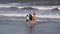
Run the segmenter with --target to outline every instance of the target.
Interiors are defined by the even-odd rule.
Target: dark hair
[[[33,13],[34,15],[36,14],[34,13]]]
[[[32,16],[33,15],[29,14],[30,18],[29,16],[29,19],[32,20]]]
[[[26,16],[28,16],[27,14]]]

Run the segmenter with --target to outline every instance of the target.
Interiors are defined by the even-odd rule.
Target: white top
[[[29,19],[29,17],[26,18]]]

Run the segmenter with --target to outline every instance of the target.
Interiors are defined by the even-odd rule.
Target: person
[[[36,23],[36,17],[34,12],[32,16],[33,25],[37,24]]]
[[[29,14],[29,20],[32,21],[32,16],[33,15]]]
[[[32,16],[33,15],[29,14],[29,26],[32,26]]]
[[[26,22],[28,25],[29,21],[29,16],[27,14],[26,18]]]
[[[29,18],[28,14],[26,17],[26,22],[28,22]]]

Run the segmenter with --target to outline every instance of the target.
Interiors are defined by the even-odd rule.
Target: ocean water
[[[36,13],[36,15],[58,15],[59,17],[60,14],[60,6],[59,5],[51,6],[40,6],[42,5],[38,6],[35,6],[27,4],[15,3],[7,3],[5,4],[0,4],[0,14],[9,14],[7,15],[12,14],[27,14],[32,13],[30,14]],[[31,7],[37,10],[35,10],[29,9],[31,10],[25,9],[21,9],[25,7]],[[55,8],[58,8],[59,10],[58,11],[56,10],[51,10]]]
[[[38,6],[34,5],[30,5],[27,3],[23,4],[25,3],[8,3],[4,4],[0,4],[0,34],[60,34],[60,10],[60,6],[55,5],[55,6],[40,6],[42,5]],[[32,28],[29,28],[26,24],[26,20],[25,22],[26,18],[25,18],[27,14],[31,13],[30,14],[36,13],[37,21],[36,19],[36,24],[35,28],[30,29]],[[25,9],[21,9],[25,7],[29,7],[36,8],[34,10],[30,9],[31,10]],[[57,8],[56,7],[59,9],[58,11],[56,10],[52,10],[53,8]],[[13,8],[10,7],[15,7]]]

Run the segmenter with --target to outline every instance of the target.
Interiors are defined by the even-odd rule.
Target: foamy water
[[[60,15],[41,15],[37,14],[36,16],[42,18],[60,18]],[[26,17],[27,14],[13,14],[9,13],[11,14],[0,14],[0,15],[7,16],[12,16],[13,17],[14,16],[19,17],[23,16],[21,17]]]
[[[6,7],[5,8],[15,7],[19,9],[26,7],[30,7],[40,10],[51,10],[55,8],[58,8],[60,11],[60,6],[22,6],[24,5],[20,6],[16,6],[20,4],[16,3],[13,3],[11,4],[0,4],[0,8]]]
[[[52,9],[57,7],[60,10],[60,6],[24,6],[25,5],[19,4],[19,3],[11,3],[11,4],[0,4],[0,8],[10,8],[10,7],[16,7],[16,8],[20,9],[25,7],[31,7],[39,10],[43,10],[43,11],[38,11],[36,10],[36,11],[35,10],[34,11],[31,10],[29,11],[29,10],[20,10],[20,11],[0,11],[0,15],[4,15],[4,16],[17,16],[19,17],[22,16],[25,17],[28,13],[34,13],[35,12],[35,13],[38,13],[36,14],[37,17],[41,17],[41,18],[60,18],[60,14],[59,14],[60,12],[52,12],[52,11],[46,11],[46,12],[44,12],[45,10],[52,10]],[[43,13],[44,15],[41,15]],[[6,12],[5,14],[4,12]],[[18,5],[20,5],[18,6]],[[7,10],[9,10],[7,9]],[[14,12],[16,12],[14,13]],[[13,10],[13,9],[12,9]],[[2,13],[1,12],[2,12]],[[9,13],[8,13],[9,12]],[[11,13],[10,13],[11,12]],[[17,13],[18,12],[18,13]],[[20,12],[20,13],[19,12]],[[19,14],[18,14],[19,13]]]

